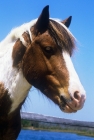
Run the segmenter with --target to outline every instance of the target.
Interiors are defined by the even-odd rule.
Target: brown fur
[[[56,99],[59,97],[57,97],[59,93],[58,94],[58,90],[56,95],[55,96],[54,91],[56,94],[56,89],[54,88],[53,90],[53,87],[60,87],[64,86],[67,87],[68,85],[68,73],[66,68],[65,63],[62,57],[62,52],[58,47],[55,42],[51,37],[48,32],[45,33],[41,35],[38,35],[32,42],[31,46],[27,47],[27,49],[23,59],[22,66],[23,71],[24,75],[29,83],[33,85],[37,88],[41,90],[44,94],[56,103],[59,104],[59,101]],[[45,51],[48,46],[50,46],[53,51],[50,54]],[[59,79],[59,83],[58,81]]]
[[[21,125],[20,120],[20,109],[16,110],[14,113],[10,114],[9,113],[11,106],[12,103],[8,94],[8,92],[9,91],[5,90],[3,83],[0,83],[0,140],[16,140],[17,137],[19,132],[20,132]]]
[[[0,83],[0,121],[2,118],[2,121],[4,117],[3,116],[5,113],[5,117],[6,117],[10,109],[11,105],[10,96],[9,98],[8,92],[9,91],[5,90],[3,83]]]
[[[21,123],[20,112],[20,108],[16,109],[18,110],[14,110],[16,111],[14,112],[10,115],[8,115],[7,118],[6,116],[2,122],[0,119],[0,140],[16,140],[16,138],[17,138],[19,133],[21,129]]]
[[[24,54],[26,50],[26,48],[22,43],[20,40],[19,38],[14,45],[12,54],[13,62],[13,67],[19,66],[18,65],[21,61]]]

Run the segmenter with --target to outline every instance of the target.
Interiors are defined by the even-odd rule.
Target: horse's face
[[[60,46],[58,44],[59,41],[54,38],[50,32],[48,25],[51,20],[49,20],[48,11],[48,7],[46,7],[43,11],[36,24],[31,28],[32,36],[32,41],[29,45],[24,56],[23,61],[23,71],[26,78],[29,83],[33,85],[37,88],[48,97],[55,103],[58,104],[62,111],[67,112],[75,112],[83,107],[83,106],[85,99],[85,92],[74,69],[73,65],[70,58],[72,46],[71,48],[70,44],[72,45],[72,43],[68,43],[67,41],[63,42],[63,44],[61,44],[66,46]],[[30,38],[28,33],[25,33],[23,36],[25,40],[31,40],[26,38]],[[66,29],[66,31],[68,36],[69,36],[69,34]],[[68,44],[68,49],[64,47],[67,47]],[[64,28],[63,25],[62,28]]]

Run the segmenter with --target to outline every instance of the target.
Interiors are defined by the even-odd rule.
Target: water
[[[21,130],[21,134],[20,132],[19,136],[17,140],[94,140],[94,138],[93,137],[81,136],[76,134],[70,133],[56,132],[42,131],[28,130]]]

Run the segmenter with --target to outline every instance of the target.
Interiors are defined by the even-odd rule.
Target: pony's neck
[[[18,38],[20,38],[20,42],[21,40],[24,45],[24,39],[23,41],[22,35],[23,33],[28,31],[32,41],[32,36],[30,30],[30,29],[35,23],[37,19],[34,20],[28,23],[22,25],[12,30],[8,36],[1,42],[0,43],[0,81],[4,86],[4,88],[8,90],[8,94],[12,103],[11,107],[10,112],[12,112],[23,102],[27,95],[31,87],[31,86],[27,81],[23,75],[22,70],[18,70],[18,69],[13,67],[13,62],[12,57],[13,47]]]
[[[12,103],[11,107],[10,112],[12,112],[23,102],[27,95],[31,87],[31,86],[27,81],[23,75],[22,70],[18,70],[18,69],[13,67],[12,52],[13,48],[12,45],[13,47],[13,43],[8,50],[0,59],[0,82],[3,83],[4,87],[4,88],[8,90],[8,94],[10,97],[10,101],[11,99]]]
[[[12,99],[12,104],[10,112],[14,111],[25,99],[26,98],[29,91],[31,87],[31,86],[27,81],[23,75],[22,71],[20,70],[21,71],[14,70],[10,71],[15,74],[14,75],[11,79],[10,84],[8,84],[6,85],[10,87],[8,87],[9,89],[9,93],[11,101]],[[11,76],[11,73],[10,74]]]

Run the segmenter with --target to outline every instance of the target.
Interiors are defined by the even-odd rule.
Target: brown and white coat
[[[39,18],[21,26],[11,31],[11,32],[0,44],[0,140],[15,140],[19,133],[21,128],[20,109],[32,85],[39,89],[43,93],[59,106],[62,111],[70,113],[75,112],[83,107],[86,96],[83,86],[82,86],[71,61],[70,57],[72,54],[74,47],[74,38],[70,31],[66,28],[70,25],[71,17],[65,20],[64,20],[62,24],[59,20],[53,19],[49,19],[49,15],[48,6],[46,6],[43,10]]]

